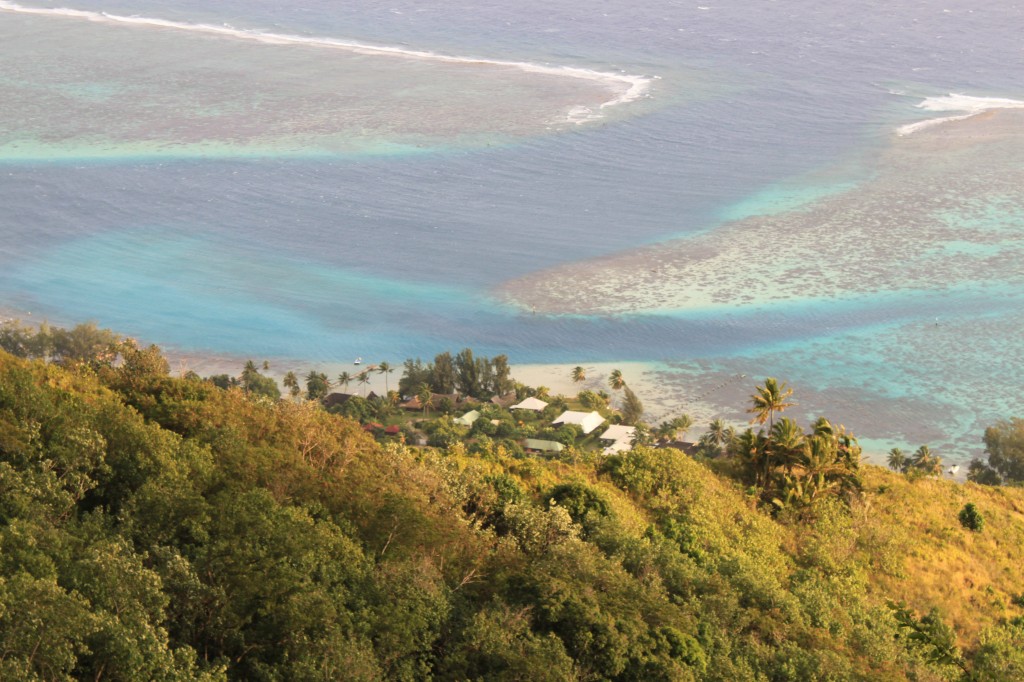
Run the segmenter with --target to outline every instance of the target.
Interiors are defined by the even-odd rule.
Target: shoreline
[[[746,410],[750,396],[764,377],[737,371],[738,366],[727,366],[705,361],[672,362],[644,361],[607,361],[582,363],[588,378],[578,384],[571,379],[571,370],[580,363],[518,363],[511,361],[512,379],[533,388],[548,387],[550,396],[561,395],[572,399],[582,390],[605,390],[612,398],[612,407],[620,408],[623,393],[609,388],[608,377],[612,370],[619,369],[628,385],[644,404],[644,421],[653,427],[665,420],[685,414],[694,422],[684,439],[694,443],[706,431],[710,421],[719,418],[740,432],[751,426]],[[248,359],[260,366],[264,360],[270,361],[270,369],[261,373],[276,380],[284,399],[288,396],[281,380],[288,371],[294,371],[303,386],[303,377],[310,371],[323,372],[334,384],[341,371],[354,376],[383,359],[365,357],[362,364],[313,362],[291,358],[251,356],[247,357],[183,350],[157,344],[168,362],[171,374],[179,377],[191,370],[204,377],[221,374],[237,377]],[[797,406],[786,414],[806,428],[814,419],[805,406],[822,403],[841,403],[823,415],[838,423],[849,423],[848,418],[857,416],[855,407],[830,398],[829,390],[798,384],[794,386]],[[873,436],[856,428],[853,435],[862,438],[863,458],[865,462],[885,467],[885,449],[896,445],[906,450],[917,445],[889,435]],[[401,377],[403,358],[390,361],[395,371],[386,378],[372,371],[369,382],[363,386],[354,381],[347,387],[332,386],[331,391],[363,396],[371,392],[383,395],[386,387],[395,390]],[[0,322],[17,319],[25,325],[26,319],[11,308],[0,308]],[[933,448],[950,463],[966,464],[971,457],[952,458],[933,442]],[[140,344],[150,345],[147,339],[136,339]],[[52,325],[74,327],[59,321]]]

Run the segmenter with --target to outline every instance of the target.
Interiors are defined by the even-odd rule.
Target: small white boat
[[[354,361],[353,365],[359,365],[362,363],[362,359],[361,357],[357,357]]]

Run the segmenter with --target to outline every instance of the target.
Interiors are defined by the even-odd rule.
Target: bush
[[[965,528],[975,532],[980,532],[984,524],[984,519],[973,503],[967,503],[959,513],[958,517],[961,525]]]

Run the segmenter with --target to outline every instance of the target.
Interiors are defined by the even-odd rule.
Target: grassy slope
[[[881,593],[888,594],[923,612],[936,605],[958,632],[962,644],[969,647],[975,645],[980,631],[1001,619],[1020,616],[1022,609],[1010,603],[1013,597],[1024,592],[1024,489],[961,484],[946,480],[909,480],[904,476],[869,465],[864,471],[865,488],[869,491],[857,522],[862,534],[888,536],[888,543],[902,556],[901,569],[896,576],[879,570],[872,575],[871,581]],[[984,517],[985,525],[980,533],[962,528],[956,516],[967,502],[973,502]]]
[[[624,459],[615,473],[603,471],[599,463],[468,455],[460,444],[446,452],[379,447],[354,424],[305,405],[253,403],[238,391],[225,392],[202,384],[166,379],[133,394],[137,410],[186,438],[209,444],[216,466],[233,482],[267,488],[281,503],[320,498],[353,524],[367,556],[380,564],[382,586],[390,584],[389,571],[410,570],[432,582],[420,592],[459,593],[474,606],[516,596],[512,586],[535,565],[550,564],[538,574],[556,575],[611,592],[601,609],[613,614],[620,598],[622,611],[643,602],[648,623],[665,618],[697,619],[711,610],[729,615],[716,624],[736,640],[712,642],[726,661],[728,646],[765,646],[766,656],[786,645],[838,651],[861,666],[859,676],[874,679],[906,679],[904,667],[886,667],[897,651],[882,637],[860,646],[858,632],[887,617],[885,600],[905,601],[920,614],[936,606],[957,631],[961,646],[972,650],[984,629],[1022,613],[1011,601],[1024,583],[1024,491],[931,480],[911,480],[877,467],[863,467],[864,495],[851,509],[826,508],[813,523],[792,519],[771,520],[737,483],[682,455],[664,452]],[[545,497],[557,485],[578,480],[602,495],[611,512],[590,529],[588,543],[565,542],[552,556],[530,557],[462,515],[469,499],[495,508],[488,477],[504,475],[517,482],[538,510],[546,507]],[[98,409],[126,423],[139,417],[121,405],[122,394],[98,385],[97,380],[38,363],[22,363],[0,353],[0,379],[32,381],[47,400],[76,403],[82,415]],[[967,501],[976,504],[986,521],[982,533],[962,529],[956,515]],[[676,544],[671,553],[647,539],[652,527]],[[13,452],[21,435],[16,428],[4,436]],[[536,576],[538,590],[548,585]]]

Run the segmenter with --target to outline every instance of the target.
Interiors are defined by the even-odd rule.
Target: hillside
[[[443,449],[377,442],[355,421],[325,412],[317,402],[270,399],[200,379],[171,377],[157,348],[121,347],[120,357],[47,364],[0,353],[0,679],[309,680],[443,679],[458,680],[1023,680],[1024,492],[905,476],[864,465],[855,466],[850,485],[798,508],[766,504],[732,459],[698,461],[675,450],[643,447],[607,458],[545,458],[454,443]],[[962,528],[956,516],[967,501],[976,504],[986,524],[979,533]]]

